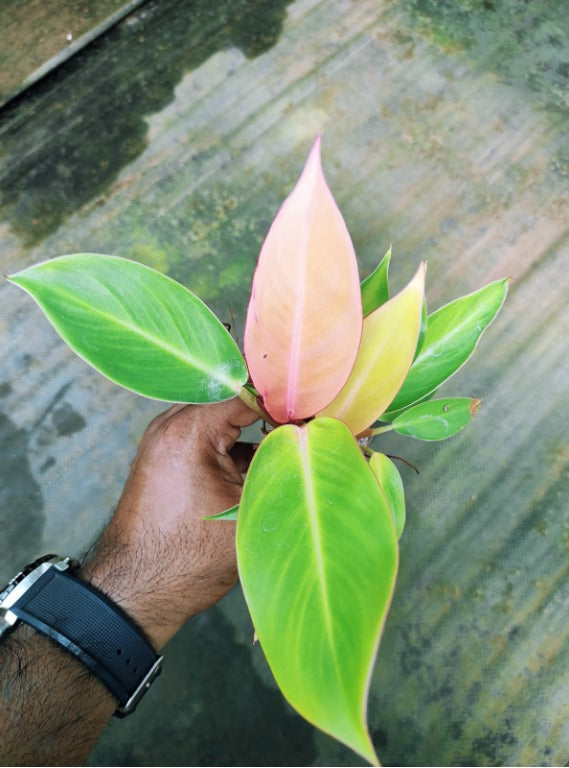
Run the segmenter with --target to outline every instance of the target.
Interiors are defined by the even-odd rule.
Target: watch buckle
[[[135,691],[124,705],[118,706],[114,713],[117,718],[123,718],[131,714],[136,708],[138,704],[150,687],[153,681],[158,677],[162,670],[163,657],[159,656],[140,683]]]

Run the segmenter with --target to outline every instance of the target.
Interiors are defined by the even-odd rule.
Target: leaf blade
[[[276,216],[262,247],[254,277],[246,322],[244,340],[245,356],[252,379],[263,400],[264,406],[276,422],[283,423],[312,416],[332,400],[345,382],[354,362],[362,328],[361,299],[357,264],[349,233],[324,177],[320,160],[320,142],[317,138],[298,182]]]
[[[463,366],[473,353],[483,332],[495,318],[503,304],[507,293],[508,280],[504,279],[491,283],[477,291],[455,300],[436,311],[428,318],[426,334],[422,349],[414,362],[404,383],[387,410],[388,414],[412,404],[425,397],[439,387]]]
[[[356,434],[361,433],[380,416],[391,401],[403,382],[411,365],[416,348],[421,322],[421,311],[424,297],[425,265],[421,264],[414,277],[402,291],[365,318],[361,343],[356,360],[348,380],[336,398],[317,415],[339,418]]]
[[[363,280],[361,284],[362,306],[363,316],[365,317],[389,300],[388,270],[392,254],[391,245],[378,265],[370,275]]]
[[[436,441],[445,439],[458,433],[473,419],[481,400],[461,397],[432,400],[418,404],[409,408],[392,422],[393,430],[402,435],[426,441]]]
[[[201,300],[176,281],[139,263],[118,257],[99,254],[71,254],[35,265],[8,278],[32,296],[57,332],[73,351],[98,371],[119,385],[150,398],[174,402],[214,402],[235,397],[248,377],[245,363],[235,343],[223,326]]]
[[[394,586],[398,559],[397,539],[391,514],[386,500],[347,427],[335,419],[316,419],[302,428],[290,425],[273,430],[258,449],[245,481],[237,527],[237,545],[240,579],[259,640],[283,694],[307,720],[339,739],[373,763],[376,759],[364,720],[369,678]]]
[[[207,520],[222,520],[234,521],[238,519],[239,504],[215,514],[203,516],[202,519]]]
[[[384,454],[377,452],[373,452],[369,462],[369,466],[385,495],[389,505],[394,521],[397,537],[401,537],[405,525],[406,515],[405,500],[403,483],[398,470],[394,463]]]

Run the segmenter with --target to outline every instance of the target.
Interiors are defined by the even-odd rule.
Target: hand
[[[242,428],[253,423],[259,417],[237,398],[227,402],[211,405],[174,406],[156,418],[146,430],[116,511],[97,548],[94,558],[84,567],[81,576],[106,593],[137,621],[158,651],[190,617],[216,603],[236,583],[235,524],[229,521],[206,521],[202,517],[223,511],[239,502],[243,482],[241,472],[246,470],[247,460],[235,455],[234,445]]]
[[[116,511],[95,552],[80,574],[117,602],[137,621],[158,651],[188,618],[216,603],[235,582],[237,574],[234,543],[235,525],[227,521],[204,521],[201,516],[220,512],[238,503],[242,484],[241,472],[247,468],[247,457],[236,458],[234,445],[242,427],[252,424],[258,417],[238,399],[214,405],[175,406],[154,420],[146,430]],[[7,765],[81,765],[115,709],[117,700],[95,676],[87,674],[80,661],[28,626],[21,625],[0,646],[0,763]]]

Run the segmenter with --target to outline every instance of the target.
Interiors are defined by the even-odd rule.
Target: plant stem
[[[280,426],[276,422],[272,420],[268,414],[263,410],[259,404],[255,395],[244,386],[243,386],[238,396],[249,408],[259,415],[260,418],[274,427]]]
[[[385,433],[389,431],[393,430],[394,427],[393,424],[388,424],[384,426],[375,428],[371,430],[371,435],[373,436]]]

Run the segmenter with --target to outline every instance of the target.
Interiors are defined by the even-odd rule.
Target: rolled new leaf
[[[283,423],[312,416],[332,400],[346,381],[355,360],[362,329],[362,313],[357,261],[347,228],[324,178],[320,160],[320,138],[316,139],[298,183],[275,217],[262,248],[254,277],[244,336],[244,350],[252,380],[263,401],[263,406],[276,422]]]
[[[392,422],[391,426],[397,433],[426,441],[436,441],[445,439],[456,434],[466,426],[475,415],[480,404],[479,399],[462,397],[431,400],[411,407],[399,416]]]
[[[201,300],[176,281],[142,264],[118,257],[96,254],[74,254],[53,259],[31,267],[9,278],[33,297],[60,336],[80,357],[117,384],[147,397],[174,402],[207,403],[229,399],[237,395],[248,377],[246,365],[235,343],[225,328]]]
[[[489,284],[476,292],[460,298],[444,306],[429,316],[423,345],[408,374],[401,388],[391,403],[385,415],[386,419],[390,419],[394,412],[419,401],[431,393],[461,368],[473,353],[482,334],[496,316],[506,297],[508,280],[504,279]]]
[[[262,442],[250,466],[244,486],[237,525],[237,555],[241,583],[257,635],[273,673],[286,699],[310,722],[340,740],[374,764],[377,759],[366,727],[366,703],[371,672],[395,583],[398,559],[398,543],[389,505],[348,428],[336,419],[318,418],[302,427],[290,425],[277,428]]]

